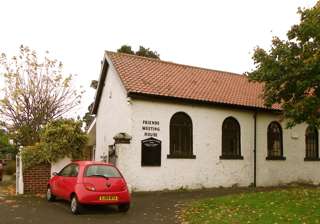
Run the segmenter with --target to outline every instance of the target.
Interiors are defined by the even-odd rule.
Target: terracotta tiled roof
[[[246,76],[232,73],[213,70],[178,64],[174,63],[132,55],[120,53],[106,52],[106,55],[111,61],[119,75],[125,87],[129,94],[140,94],[178,98],[186,100],[193,100],[214,103],[226,104],[256,108],[267,109],[261,96],[263,89],[263,85],[258,83],[249,82]],[[279,105],[275,105],[272,109],[280,109]]]

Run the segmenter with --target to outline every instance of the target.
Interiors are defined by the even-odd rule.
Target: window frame
[[[319,154],[319,133],[316,127],[312,128],[311,126],[309,126],[306,128],[305,135],[305,156],[304,161],[320,161]],[[315,131],[314,135],[316,138],[315,140],[316,156],[308,156],[308,134],[311,133],[312,133],[312,132],[311,128],[312,129]],[[309,133],[307,132],[310,131]]]
[[[187,113],[180,111],[181,112],[177,112],[171,116],[169,126],[169,153],[166,158],[173,159],[195,159],[196,157],[193,152],[193,123],[191,118]],[[174,133],[172,128],[178,128],[176,127],[180,125],[174,123],[174,119],[179,119],[177,118],[179,115],[183,115],[187,124],[184,128],[185,133],[189,133],[189,134],[191,138],[189,141],[185,141],[186,146],[189,142],[189,145],[188,149],[182,150],[178,152],[173,150],[173,146],[174,142],[172,138]],[[183,131],[180,128],[180,137],[182,136],[181,132]]]
[[[283,153],[283,133],[282,128],[279,122],[275,121],[273,121],[268,125],[267,132],[267,155],[266,160],[286,160],[286,158]],[[270,129],[273,124],[277,125],[279,129],[280,139],[280,155],[274,155],[274,149],[271,150],[271,148],[270,143],[271,145],[271,140],[270,138],[271,136]],[[275,140],[272,141],[273,143]]]
[[[243,157],[241,153],[241,127],[239,121],[235,118],[231,116],[227,117],[227,119],[226,117],[222,123],[221,130],[222,133],[221,138],[221,156],[218,158],[223,159],[242,160],[243,160]],[[224,141],[228,136],[230,140],[230,136],[232,137],[236,137],[237,138],[236,141],[238,143],[238,147],[235,154],[228,154],[229,150],[225,150],[227,149],[227,147]],[[224,127],[227,123],[225,122],[230,122],[230,121],[234,122],[232,125],[237,127],[236,131],[238,131],[236,133],[232,133],[232,135],[230,135],[230,130],[229,129],[227,133],[224,128]]]

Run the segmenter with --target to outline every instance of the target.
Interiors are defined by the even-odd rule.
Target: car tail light
[[[96,189],[94,185],[89,183],[84,183],[84,187],[89,191],[96,191]]]
[[[127,190],[127,185],[125,184],[123,184],[121,188],[121,191],[123,191]]]

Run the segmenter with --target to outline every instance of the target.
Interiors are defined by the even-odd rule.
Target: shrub
[[[33,146],[28,146],[22,149],[24,150],[21,151],[21,155],[23,166],[24,170],[25,169],[35,165],[43,163],[48,162],[48,159],[46,158],[46,154],[42,145],[43,144],[37,143]]]
[[[5,166],[4,169],[4,173],[7,175],[11,175],[15,174],[16,170],[16,165],[15,160],[9,160],[11,161],[7,161]]]
[[[82,125],[82,122],[69,119],[60,119],[55,121],[48,123],[43,129],[40,134],[40,142],[32,146],[28,146],[23,149],[21,153],[23,163],[23,167],[26,168],[39,164],[44,163],[52,163],[56,162],[61,159],[68,157],[72,159],[82,159],[84,155],[84,150],[87,140],[87,136],[85,132],[81,129]]]

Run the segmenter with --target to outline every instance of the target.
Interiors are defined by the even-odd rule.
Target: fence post
[[[23,194],[24,192],[23,174],[22,171],[22,162],[21,155],[22,145],[19,149],[19,151],[16,156],[16,194]]]

